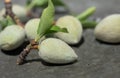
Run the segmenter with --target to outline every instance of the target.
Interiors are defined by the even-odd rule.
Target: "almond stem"
[[[17,25],[20,25],[21,27],[25,27],[24,26],[16,15],[13,13],[12,8],[12,4],[11,0],[4,0],[6,10],[5,15],[5,16],[9,15]]]

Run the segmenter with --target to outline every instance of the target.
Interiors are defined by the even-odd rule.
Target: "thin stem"
[[[16,15],[13,13],[12,8],[12,4],[11,0],[4,0],[6,11],[6,12],[5,16],[9,15],[14,21],[15,23],[23,27],[24,26]]]
[[[94,28],[98,23],[96,21],[92,21],[86,20],[85,21],[81,21],[83,28]]]
[[[30,11],[32,9],[34,9],[32,8],[36,5],[32,2],[30,4],[26,6],[27,10]]]
[[[96,7],[91,7],[89,8],[80,14],[75,18],[78,18],[81,22],[81,20],[85,20],[89,17],[96,11]]]
[[[31,45],[29,44],[20,54],[17,60],[17,64],[20,65],[24,63],[27,55],[29,54],[31,49]]]
[[[35,49],[39,47],[38,46],[37,41],[36,43],[33,39],[28,46],[21,52],[17,60],[17,64],[20,65],[24,63],[27,56],[29,54],[31,49]]]

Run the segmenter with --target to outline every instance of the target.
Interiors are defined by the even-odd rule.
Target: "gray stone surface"
[[[16,65],[16,60],[18,56],[18,55],[22,49],[20,48],[16,50],[11,52],[7,52],[1,51],[0,54],[0,78],[120,78],[120,44],[109,44],[100,42],[96,40],[93,33],[93,29],[85,29],[83,33],[83,40],[78,45],[74,46],[72,46],[78,55],[79,56],[78,61],[72,64],[66,65],[60,65],[62,66],[46,64],[42,62],[41,61],[39,56],[38,55],[37,50],[32,50],[32,51],[27,58],[28,62],[23,65],[20,66]],[[77,14],[81,12],[88,7],[93,5],[97,7],[97,11],[93,17],[103,17],[106,15],[114,13],[119,13],[120,11],[120,6],[119,8],[120,0],[64,0],[65,3],[70,7],[73,14]],[[24,5],[24,0],[11,0],[15,3],[22,4]],[[0,8],[2,8],[4,6],[2,0],[0,0]],[[25,44],[21,45],[24,47]]]

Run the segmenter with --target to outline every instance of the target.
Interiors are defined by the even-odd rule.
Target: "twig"
[[[20,54],[17,60],[17,64],[20,65],[24,62],[26,57],[29,53],[31,48],[29,47],[32,45],[28,45]]]
[[[11,0],[4,0],[6,10],[5,15],[5,16],[9,15],[17,25],[19,25],[23,27],[24,26],[16,15],[13,13],[12,8],[12,4]]]
[[[29,54],[31,49],[35,49],[38,48],[38,45],[33,39],[28,46],[21,52],[17,60],[17,64],[20,65],[24,63],[27,55]]]

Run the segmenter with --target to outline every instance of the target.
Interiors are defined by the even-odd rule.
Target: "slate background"
[[[20,51],[21,51],[21,48],[18,49],[12,52],[18,52],[14,55],[10,53],[9,54],[5,52],[1,51],[0,54],[0,78],[120,78],[120,44],[112,44],[102,43],[96,40],[93,33],[93,29],[85,29],[83,33],[83,39],[78,45],[74,46],[72,46],[74,50],[75,50],[79,57],[77,62],[73,64],[67,65],[58,66],[56,65],[50,65],[42,63],[38,55],[36,50],[32,50],[32,51],[27,58],[28,62],[23,65],[19,66],[20,65],[16,65],[16,60]],[[70,8],[72,12],[73,15],[77,15],[78,14],[87,8],[91,6],[95,6],[97,7],[97,11],[96,12],[93,16],[93,18],[97,18],[98,17],[102,18],[107,15],[109,14],[116,13],[120,13],[120,8],[119,3],[120,5],[120,0],[63,0]],[[12,0],[14,4],[15,3],[25,5],[25,0]],[[4,8],[3,0],[0,0],[0,10],[3,6]]]

